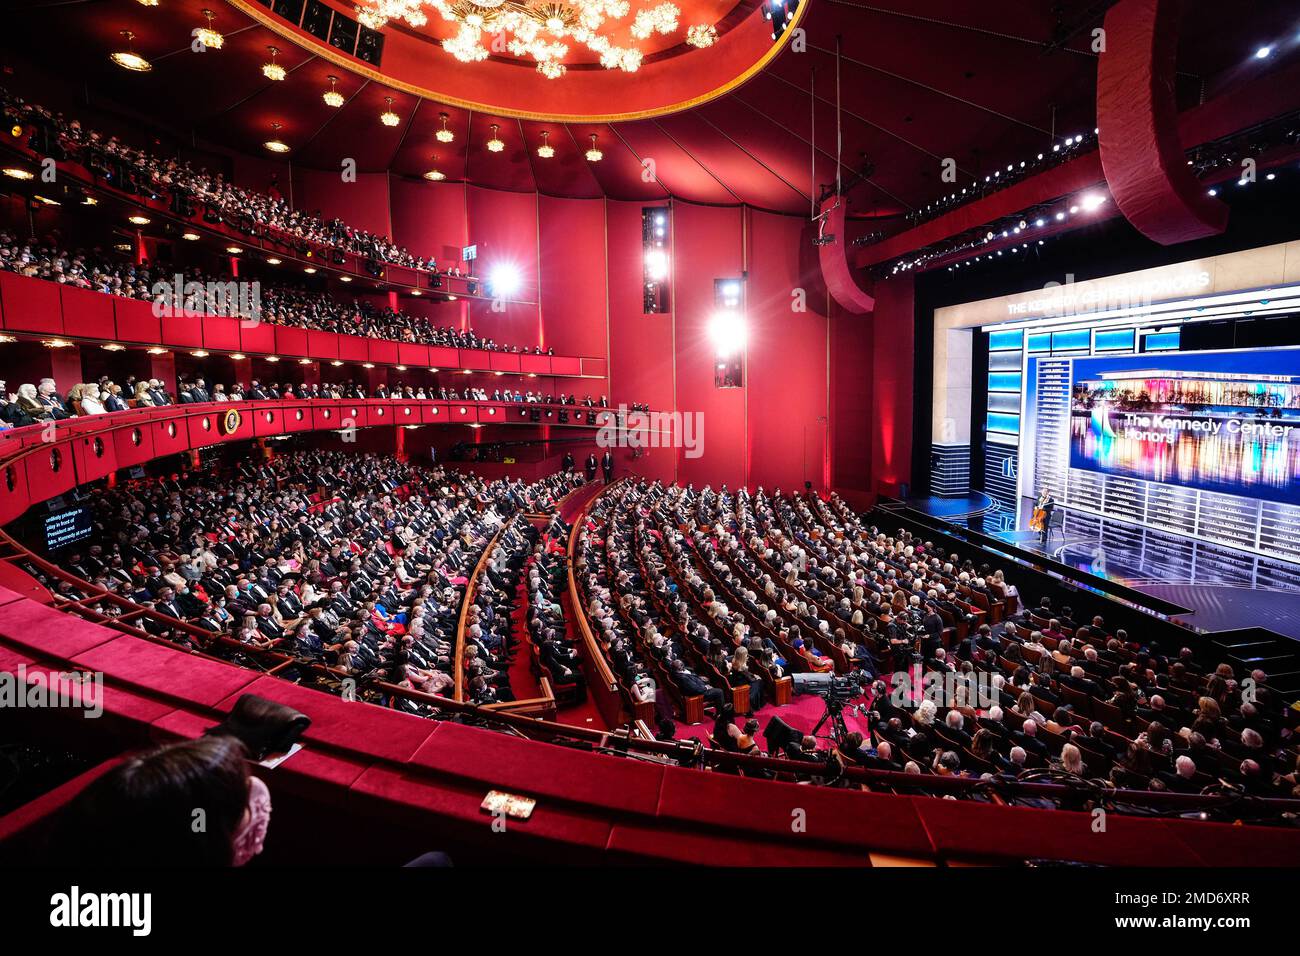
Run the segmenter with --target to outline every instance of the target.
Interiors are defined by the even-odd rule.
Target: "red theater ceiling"
[[[417,30],[394,20],[383,27],[384,51],[377,67],[337,52],[252,0],[159,0],[156,7],[129,0],[71,3],[37,0],[7,14],[6,60],[38,54],[45,68],[66,61],[97,103],[106,98],[189,138],[268,157],[264,142],[279,139],[293,165],[333,170],[350,157],[360,170],[416,177],[435,170],[448,180],[557,196],[652,201],[670,196],[701,203],[740,204],[799,215],[835,176],[839,116],[839,173],[859,215],[891,217],[922,207],[952,190],[941,178],[943,160],[953,159],[961,182],[1025,158],[1093,126],[1096,67],[1092,36],[1110,3],[1081,1],[1008,0],[979,4],[956,0],[805,0],[793,14],[806,34],[806,50],[773,44],[760,0],[678,0],[680,30],[647,38],[637,72],[601,68],[587,49],[573,43],[565,75],[548,80],[529,59],[495,54],[480,62],[461,63],[436,44],[448,29],[430,7],[430,23]],[[1244,5],[1227,15],[1221,3],[1189,1],[1179,56],[1178,99],[1183,109],[1295,53],[1300,19],[1286,4]],[[133,32],[132,48],[153,63],[150,73],[131,73],[110,64],[108,53],[124,48],[123,30]],[[221,50],[193,53],[190,31],[205,24],[204,8],[225,40]],[[692,24],[713,24],[717,41],[702,50],[683,41]],[[262,73],[274,45],[286,78],[275,82]],[[333,86],[344,100],[336,109],[321,98]],[[1276,50],[1266,65],[1252,55],[1263,44]],[[629,21],[652,1],[630,0]],[[329,0],[335,10],[354,15],[354,6]],[[586,159],[594,133],[600,160]],[[439,141],[444,117],[451,141]]]

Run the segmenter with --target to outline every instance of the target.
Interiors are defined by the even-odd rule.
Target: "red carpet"
[[[780,708],[768,702],[754,716],[759,722],[761,735],[771,717],[778,717],[795,729],[805,733],[810,732],[826,711],[821,697],[810,694],[794,696],[789,704]],[[706,722],[691,727],[678,721],[676,737],[680,739],[697,738],[706,741],[712,730],[712,720],[706,716]],[[852,714],[846,709],[845,722],[849,730],[867,734],[867,717]],[[831,723],[829,719],[818,732],[819,738],[819,749],[829,748],[829,741],[820,738],[831,733]],[[737,722],[742,724],[747,717]]]

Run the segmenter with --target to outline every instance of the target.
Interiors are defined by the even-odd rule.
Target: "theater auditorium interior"
[[[0,850],[4,866],[303,867],[433,868],[682,864],[925,870],[938,881],[965,868],[1278,867],[1300,862],[1300,4],[1151,0],[93,0],[17,0],[0,13]]]

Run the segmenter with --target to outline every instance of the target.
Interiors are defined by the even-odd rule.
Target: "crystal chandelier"
[[[280,53],[279,49],[274,46],[268,46],[271,57],[271,61],[262,65],[262,72],[265,77],[273,81],[281,81],[285,80],[287,73],[283,66],[279,65],[276,61],[276,56]]]
[[[387,108],[384,112],[380,114],[380,120],[385,126],[394,127],[400,123],[400,118],[396,113],[392,111],[393,97],[389,96],[384,97]]]
[[[330,81],[330,89],[323,94],[323,100],[325,104],[333,108],[338,108],[344,105],[345,99],[343,95],[337,91],[336,86],[337,80],[336,76],[331,75],[326,78]]]
[[[439,115],[441,126],[435,133],[435,137],[439,142],[448,143],[454,141],[454,133],[446,127],[449,116],[446,112],[441,112]]]
[[[207,26],[196,28],[192,31],[192,36],[199,42],[200,46],[207,49],[218,50],[222,49],[224,45],[224,35],[212,28],[214,13],[208,9],[201,10],[207,21]]]
[[[549,143],[549,131],[541,131],[542,143],[537,149],[537,155],[541,158],[548,159],[553,157],[555,152],[554,148]]]
[[[640,68],[644,54],[638,47],[617,45],[610,38],[617,32],[626,32],[635,40],[646,40],[655,34],[670,35],[679,30],[680,9],[672,3],[664,2],[640,8],[630,20],[632,0],[366,0],[355,9],[360,23],[375,31],[391,20],[400,20],[414,28],[429,22],[424,8],[432,8],[445,21],[458,25],[454,36],[441,40],[443,49],[462,63],[482,61],[495,52],[535,61],[537,71],[550,79],[558,79],[568,71],[563,61],[576,43],[596,54],[603,68],[635,72]],[[691,28],[688,42],[697,47],[709,46],[718,35],[714,26],[701,24]]]

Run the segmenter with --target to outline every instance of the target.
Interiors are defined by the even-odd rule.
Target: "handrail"
[[[492,551],[506,529],[515,519],[514,514],[500,525],[485,545],[475,566],[466,584],[465,592],[462,599],[456,634],[456,641],[454,653],[454,699],[459,702],[464,702],[464,663],[465,641],[465,622],[477,591],[478,583]]]

